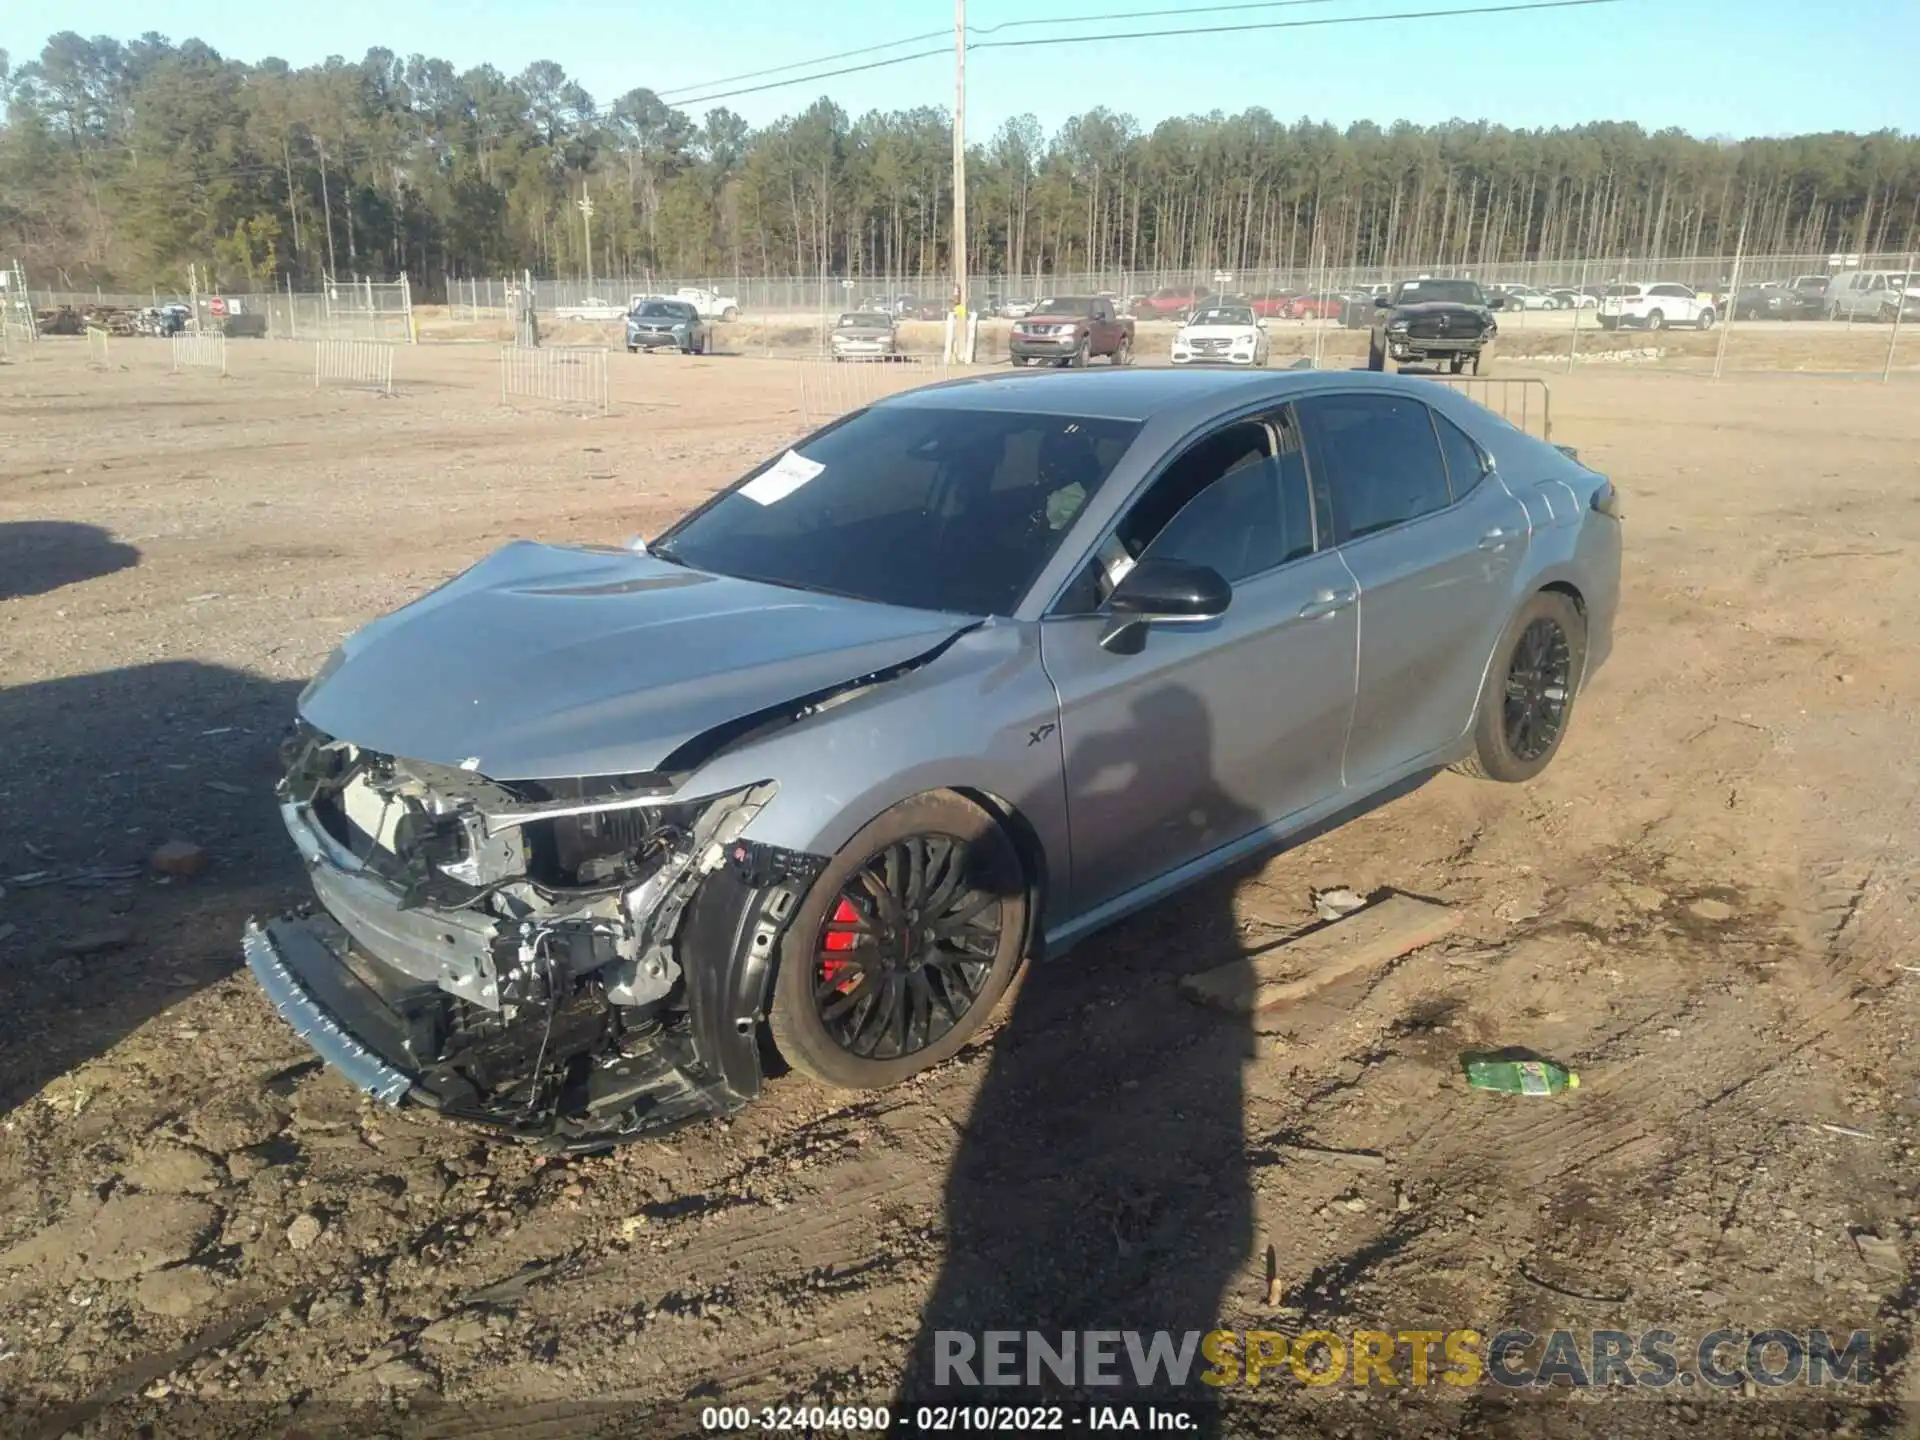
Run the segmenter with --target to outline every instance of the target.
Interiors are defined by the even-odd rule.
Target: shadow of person
[[[5,1113],[78,1064],[103,1053],[143,1022],[238,967],[240,930],[248,914],[279,908],[304,891],[297,853],[285,837],[271,790],[278,777],[277,744],[292,714],[299,685],[196,662],[163,662],[0,689],[0,887],[0,1016],[0,1113]],[[203,849],[206,869],[191,878],[164,879],[146,872],[152,848],[177,838]]]
[[[1253,1051],[1248,1022],[1183,1000],[1174,987],[1181,974],[1235,961],[1239,951],[1230,877],[1216,877],[1031,969],[993,1046],[988,1070],[952,1163],[945,1194],[945,1259],[923,1314],[894,1411],[910,1428],[916,1406],[932,1403],[1180,1403],[1200,1417],[1213,1407],[1198,1337],[1219,1324],[1225,1289],[1249,1259],[1254,1227],[1243,1123],[1243,1068]],[[1258,811],[1214,780],[1214,722],[1203,699],[1171,684],[1141,696],[1122,730],[1069,737],[1071,776],[1127,776],[1140,795],[1167,793],[1138,779],[1142,770],[1196,777],[1184,804],[1126,841],[1126,854],[1174,863],[1242,837],[1260,824]],[[1111,1383],[1088,1383],[1086,1332],[1134,1332],[1144,1353],[1159,1331],[1192,1362],[1180,1384],[1163,1369],[1139,1374],[1124,1338],[1109,1340]],[[1019,1332],[1010,1355],[1018,1385],[991,1384],[985,1331]],[[1071,1343],[1077,1350],[1069,1384],[1029,1347],[1028,1332],[1038,1332],[1052,1351]],[[943,1364],[971,1343],[972,1367]]]
[[[79,522],[38,520],[0,523],[0,601],[42,594],[138,565],[141,554],[136,547],[114,540],[110,533],[98,526]]]

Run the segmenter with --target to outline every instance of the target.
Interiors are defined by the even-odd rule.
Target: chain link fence
[[[1353,292],[1417,276],[1475,279],[1485,285],[1516,284],[1543,290],[1666,280],[1717,294],[1732,282],[1734,255],[1645,256],[1623,255],[1501,262],[1417,258],[1380,265],[1305,262],[1281,267],[1118,268],[1039,273],[976,273],[968,281],[970,308],[985,314],[1010,302],[1054,295],[1112,295],[1123,302],[1164,292],[1242,294],[1255,298]],[[531,281],[535,305],[543,315],[572,311],[587,319],[623,310],[633,295],[670,295],[685,285],[709,290],[736,303],[743,316],[783,313],[828,314],[884,302],[898,313],[937,319],[950,309],[954,283],[950,273],[879,273],[794,277],[642,274]],[[1742,257],[1739,270],[1744,283],[1789,283],[1802,275],[1824,276],[1850,269],[1901,270],[1907,257],[1899,254],[1787,254]],[[520,282],[510,277],[445,278],[446,301],[455,320],[505,319],[514,307]]]

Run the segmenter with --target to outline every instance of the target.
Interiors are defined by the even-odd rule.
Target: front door
[[[1346,393],[1313,397],[1300,403],[1309,467],[1331,493],[1335,533],[1360,593],[1358,691],[1344,762],[1346,783],[1361,787],[1457,741],[1472,721],[1487,660],[1507,619],[1515,571],[1530,536],[1525,510],[1488,471],[1483,456],[1463,431],[1419,401],[1403,395]]]
[[[1166,873],[1339,792],[1341,756],[1353,700],[1358,633],[1354,584],[1328,534],[1318,534],[1295,427],[1285,412],[1234,423],[1188,446],[1130,508],[1083,581],[1042,625],[1042,659],[1059,695],[1072,858],[1071,913],[1083,916]],[[1210,565],[1233,584],[1232,604],[1215,622],[1153,626],[1137,655],[1102,648],[1104,593],[1131,562],[1148,555]]]

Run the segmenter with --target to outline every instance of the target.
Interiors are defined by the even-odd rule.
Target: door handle
[[[1505,549],[1511,537],[1504,529],[1496,527],[1485,533],[1478,542],[1478,548],[1484,551],[1499,551]]]
[[[1313,600],[1300,608],[1299,617],[1305,619],[1322,618],[1342,611],[1354,602],[1355,594],[1350,590],[1321,590]]]

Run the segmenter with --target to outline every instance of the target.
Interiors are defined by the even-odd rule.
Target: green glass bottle
[[[1462,1057],[1462,1065],[1469,1085],[1474,1088],[1494,1092],[1527,1095],[1551,1095],[1577,1088],[1580,1082],[1577,1073],[1549,1061],[1534,1059],[1513,1059],[1468,1054]]]

